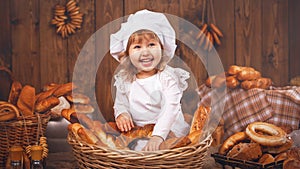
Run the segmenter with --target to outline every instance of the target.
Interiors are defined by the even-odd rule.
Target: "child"
[[[164,141],[171,130],[177,137],[188,135],[189,126],[184,120],[180,102],[183,92],[187,87],[186,79],[189,79],[189,73],[179,68],[172,68],[166,64],[173,57],[176,48],[175,39],[175,32],[170,24],[164,14],[143,10],[129,16],[127,22],[122,24],[121,29],[116,33],[111,35],[110,50],[113,57],[120,62],[120,67],[119,71],[115,76],[116,96],[114,106],[114,113],[117,126],[122,131],[128,131],[132,129],[134,125],[141,126],[148,124],[155,124],[152,136],[146,145],[142,150],[149,151],[154,151],[159,149],[159,145]]]

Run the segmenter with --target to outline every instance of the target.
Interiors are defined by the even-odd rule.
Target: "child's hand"
[[[163,142],[163,138],[159,136],[152,136],[150,140],[149,140],[147,144],[142,150],[145,151],[155,151],[159,150],[159,147],[162,142]]]
[[[131,130],[134,126],[131,116],[127,113],[123,113],[119,115],[116,119],[116,123],[118,128],[123,132],[125,131],[126,132]]]

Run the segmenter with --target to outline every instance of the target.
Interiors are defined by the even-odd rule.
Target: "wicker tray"
[[[233,158],[231,158],[215,153],[210,155],[214,158],[216,162],[220,163],[223,167],[223,169],[225,165],[226,165],[230,166],[234,168],[234,167],[238,167],[242,169],[282,169],[283,162],[284,160],[279,161],[271,163],[264,165],[256,162],[241,160]]]
[[[4,168],[9,151],[10,146],[15,145],[21,145],[25,150],[25,147],[29,145],[33,145],[37,142],[39,137],[44,135],[45,133],[48,122],[50,119],[50,113],[44,113],[46,114],[41,114],[24,118],[21,117],[18,119],[6,122],[0,122],[0,168]]]
[[[79,168],[128,168],[132,169],[139,168],[152,168],[150,169],[159,168],[201,168],[208,149],[211,144],[213,139],[210,135],[202,142],[195,146],[188,146],[174,149],[170,150],[164,150],[152,152],[142,152],[130,150],[124,150],[112,149],[95,145],[92,145],[76,140],[74,136],[69,133],[67,138],[68,142],[73,148],[73,153],[77,162]]]

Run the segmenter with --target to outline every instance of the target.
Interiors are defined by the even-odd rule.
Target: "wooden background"
[[[71,81],[75,64],[79,53],[90,36],[103,26],[114,20],[142,9],[146,8],[150,10],[168,13],[185,19],[199,27],[201,23],[203,4],[203,0],[78,0],[81,12],[84,13],[84,21],[81,30],[67,39],[63,39],[55,33],[55,29],[50,23],[53,16],[53,7],[57,4],[65,4],[67,0],[0,0],[0,65],[4,65],[10,68],[18,80],[23,84],[33,85],[38,91],[44,85],[52,82],[57,83],[65,83]],[[300,13],[300,0],[212,0],[214,7],[214,12],[217,24],[224,34],[222,45],[216,48],[225,70],[229,65],[236,64],[246,66],[251,66],[262,72],[263,76],[272,78],[276,86],[288,85],[290,79],[300,74],[300,50],[299,46],[300,42],[300,21],[298,17]],[[96,91],[98,105],[106,120],[113,120],[111,90],[112,76],[118,63],[107,54],[98,68],[96,62],[83,72],[79,78],[87,76],[91,72],[97,71],[96,84],[89,86],[91,91]],[[196,55],[179,42],[177,53],[180,57],[191,69],[198,85],[202,84],[207,75],[204,65]],[[107,45],[110,39],[103,39],[98,45]],[[212,15],[205,16],[206,22],[211,22]]]

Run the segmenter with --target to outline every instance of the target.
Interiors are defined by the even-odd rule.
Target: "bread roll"
[[[246,69],[253,70],[253,71],[255,70],[251,67],[247,67],[234,65],[231,65],[228,69],[228,74],[236,76],[243,70]]]
[[[13,81],[13,83],[12,83],[8,99],[8,102],[14,104],[12,105],[17,105],[17,101],[21,92],[22,88],[22,86],[20,82],[18,81]]]
[[[260,145],[257,143],[240,143],[236,145],[227,153],[227,157],[240,159],[242,160],[246,160],[251,161],[259,159],[262,155],[262,153]]]
[[[34,114],[35,102],[35,88],[31,86],[27,85],[25,85],[22,89],[17,102],[17,106],[19,109],[21,114],[26,117],[27,116],[32,116]]]
[[[70,107],[74,109],[76,109],[74,110],[78,113],[93,113],[94,111],[94,109],[92,105],[88,104],[80,104],[76,103],[78,104],[74,104]]]
[[[54,96],[58,97],[63,96],[69,94],[70,94],[73,89],[77,88],[76,85],[71,82],[70,83],[66,83],[59,86],[53,93]]]
[[[35,107],[35,111],[38,113],[46,112],[48,111],[59,104],[60,102],[61,101],[57,98],[53,96],[51,96],[47,98],[40,101],[36,103]]]
[[[0,101],[0,121],[6,121],[10,120],[15,119],[20,116],[19,110],[12,104],[8,102],[2,101]]]
[[[267,154],[263,154],[258,161],[258,163],[265,165],[271,163],[275,161],[275,159],[271,154],[265,153]]]
[[[261,73],[257,71],[252,69],[253,68],[244,68],[242,71],[237,74],[237,79],[241,81],[248,80],[254,80],[260,78],[261,78]]]
[[[287,137],[286,143],[282,144],[284,145],[276,146],[264,146],[262,147],[263,151],[263,152],[267,152],[273,154],[278,154],[284,152],[288,150],[292,147],[293,143],[292,139],[288,138]]]
[[[85,95],[78,93],[72,93],[71,95],[67,95],[66,98],[69,102],[73,103],[88,104],[90,103],[90,98]]]
[[[231,89],[233,89],[237,88],[240,84],[240,83],[237,79],[237,78],[233,76],[229,76],[227,77],[226,78],[226,86]]]
[[[299,159],[289,158],[283,162],[283,169],[300,169],[300,161]]]
[[[163,141],[159,147],[160,150],[171,149],[177,148],[189,145],[191,142],[191,141],[186,135],[185,137],[173,138],[165,139],[167,140]]]
[[[287,157],[287,153],[286,152],[282,152],[284,153],[281,153],[275,156],[275,161],[280,161],[285,160],[289,157]]]
[[[36,96],[36,102],[40,102],[40,101],[45,99],[53,95],[53,92],[60,86],[58,85],[46,91],[44,91],[40,93],[37,95]]]
[[[219,149],[219,154],[224,155],[226,155],[229,150],[233,148],[232,147],[241,142],[246,140],[248,137],[245,132],[238,132],[234,134],[227,138],[223,143]]]
[[[75,109],[64,109],[64,111],[63,109],[61,113],[62,117],[63,117],[71,123],[79,123],[79,121],[77,117],[77,112],[76,114]]]
[[[138,126],[133,127],[130,131],[126,132],[121,133],[125,136],[132,138],[139,138],[152,136],[151,135],[154,128],[155,124],[148,124],[142,127]]]
[[[266,89],[270,87],[272,83],[271,79],[267,78],[258,78],[260,79],[250,80],[246,80],[241,83],[241,87],[246,90],[251,90],[249,89],[257,88]]]

